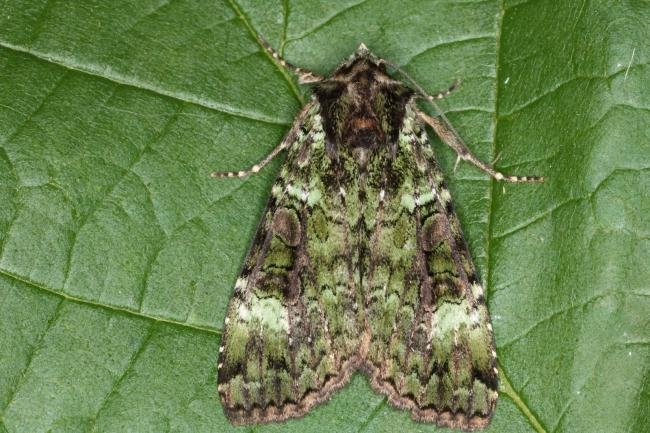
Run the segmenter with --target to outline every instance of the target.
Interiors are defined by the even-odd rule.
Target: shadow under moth
[[[471,162],[499,181],[536,182],[542,178],[506,176],[474,156],[439,109],[439,117],[431,117],[417,108],[416,99],[432,102],[449,94],[454,86],[432,97],[397,67],[371,53],[363,44],[327,78],[287,63],[266,42],[262,42],[274,60],[314,87],[312,99],[301,111],[283,140],[266,158],[246,171],[213,173],[212,177],[243,177],[257,172],[284,149],[288,153],[244,264],[227,311],[218,364],[218,389],[226,416],[235,425],[278,421],[301,416],[346,384],[357,369],[366,373],[372,388],[385,395],[391,405],[410,411],[414,420],[467,430],[481,429],[489,423],[497,400],[498,376],[493,334],[485,298],[453,207],[452,200],[426,135],[426,124],[463,159]],[[411,86],[389,76],[388,67],[403,73]]]

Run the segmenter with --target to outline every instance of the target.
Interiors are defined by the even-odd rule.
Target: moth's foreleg
[[[497,171],[490,165],[485,163],[477,158],[470,150],[450,123],[444,118],[444,114],[440,119],[430,116],[418,110],[418,116],[435,131],[442,141],[454,150],[458,154],[458,158],[470,162],[497,180],[511,182],[543,182],[545,178],[536,176],[520,176],[506,175]]]
[[[295,141],[296,136],[308,113],[313,106],[313,103],[308,103],[301,111],[294,122],[292,126],[278,146],[277,146],[263,159],[247,169],[238,171],[218,172],[213,172],[209,175],[213,178],[223,178],[244,177],[258,172],[279,154],[283,150],[290,146],[289,145]]]
[[[310,71],[296,66],[284,60],[278,52],[265,40],[260,36],[258,36],[259,41],[265,49],[271,56],[274,59],[283,67],[297,76],[301,84],[314,83],[319,82],[325,79],[321,76]]]

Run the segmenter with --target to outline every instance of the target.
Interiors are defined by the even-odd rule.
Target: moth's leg
[[[301,84],[314,83],[319,82],[324,80],[324,77],[321,76],[310,71],[296,66],[290,63],[283,59],[277,51],[265,40],[261,37],[258,37],[259,41],[266,50],[280,65],[288,70],[297,76]]]
[[[246,170],[223,172],[213,172],[209,175],[213,178],[223,178],[244,177],[258,172],[282,151],[295,141],[298,131],[306,118],[309,111],[313,106],[313,103],[308,103],[301,111],[298,115],[291,128],[280,143],[263,159]]]
[[[446,119],[443,114],[440,119],[430,116],[418,110],[418,116],[433,129],[440,138],[444,142],[458,154],[458,160],[462,159],[470,162],[497,180],[511,182],[543,182],[544,178],[536,176],[520,176],[506,175],[495,170],[492,166],[481,161],[474,155],[463,141],[450,123]]]

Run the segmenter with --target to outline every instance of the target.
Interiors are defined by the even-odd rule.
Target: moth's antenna
[[[506,175],[495,170],[491,165],[483,163],[471,152],[447,117],[435,101],[435,100],[444,98],[460,85],[460,80],[455,80],[449,88],[434,95],[430,95],[412,78],[400,67],[384,60],[385,63],[397,71],[407,79],[412,85],[419,96],[428,101],[438,114],[439,119],[436,119],[422,112],[418,111],[419,117],[430,126],[442,140],[458,154],[458,158],[456,162],[456,167],[461,159],[466,160],[470,162],[497,180],[511,182],[543,182],[544,178],[540,176],[520,176]]]
[[[300,84],[316,83],[324,80],[325,78],[309,70],[298,67],[288,62],[262,37],[258,35],[258,40],[270,56],[284,68],[298,77]]]
[[[447,96],[459,87],[461,81],[457,79],[445,90],[433,95],[428,94],[427,91],[422,88],[415,79],[412,78],[407,72],[397,65],[382,59],[383,62],[400,73],[402,75],[411,83],[419,95],[425,99],[430,100],[437,109],[437,105],[432,101],[442,99]]]
[[[445,90],[433,95],[428,94],[424,88],[404,70],[399,66],[393,63],[383,60],[387,65],[394,69],[406,78],[411,84],[421,98],[426,99],[450,128],[454,129],[442,110],[440,108],[435,102],[435,100],[439,100],[444,98],[450,94],[459,87],[461,81],[457,79]]]

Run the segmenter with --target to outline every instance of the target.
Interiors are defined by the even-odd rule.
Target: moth
[[[287,155],[244,264],[227,311],[218,364],[218,389],[226,416],[234,424],[266,423],[303,415],[314,406],[329,399],[359,369],[367,374],[371,387],[386,396],[390,405],[410,411],[414,420],[467,430],[482,428],[489,424],[497,399],[498,375],[492,328],[482,289],[455,213],[451,197],[427,137],[426,124],[463,159],[471,162],[499,181],[536,182],[542,178],[506,176],[474,156],[444,116],[433,117],[418,109],[417,98],[432,102],[449,94],[455,86],[431,96],[409,78],[410,86],[391,77],[387,68],[400,69],[373,54],[363,44],[327,78],[285,62],[266,42],[262,43],[273,59],[313,87],[313,97],[300,112],[282,142],[267,157],[246,171],[212,173],[212,177],[243,177],[257,172],[286,148]]]

